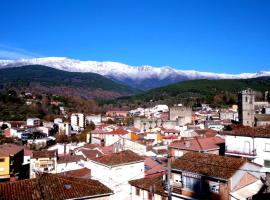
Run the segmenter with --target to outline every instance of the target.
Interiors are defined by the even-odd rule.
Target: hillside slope
[[[245,79],[236,79],[208,80],[204,79],[200,80],[194,80],[181,82],[150,90],[134,96],[117,100],[124,103],[128,98],[128,102],[141,105],[146,102],[159,103],[165,103],[171,105],[177,103],[183,103],[191,105],[197,102],[204,103],[227,104],[237,103],[237,93],[242,90],[249,88],[262,92],[270,90],[270,77],[259,77],[261,78]]]
[[[117,83],[98,74],[92,73],[69,72],[55,69],[46,66],[38,65],[28,65],[28,66],[0,69],[0,88],[6,88],[25,89],[28,91],[32,92],[37,90],[42,92],[66,95],[78,96],[86,98],[110,98],[119,97],[125,95],[130,95],[135,94],[139,92],[139,90],[130,87],[122,84]]]

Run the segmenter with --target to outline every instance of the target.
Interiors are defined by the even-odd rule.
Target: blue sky
[[[235,73],[246,72],[253,72],[263,70],[270,70],[270,0],[264,0],[145,0],[33,0],[0,0],[0,59],[12,59],[51,56],[61,56],[83,60],[114,61],[134,65],[171,66],[180,69],[189,69],[203,71]]]

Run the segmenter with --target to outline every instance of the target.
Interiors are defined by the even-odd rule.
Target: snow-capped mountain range
[[[131,86],[141,89],[149,89],[185,80],[200,79],[239,79],[254,78],[264,76],[270,76],[270,71],[262,71],[255,73],[228,74],[222,73],[216,73],[202,72],[191,70],[181,70],[175,69],[171,67],[166,66],[162,67],[144,66],[131,66],[124,64],[116,62],[105,62],[87,61],[83,61],[61,57],[45,57],[43,58],[24,59],[14,60],[0,60],[0,68],[17,67],[28,65],[43,65],[61,70],[72,72],[90,72],[99,74],[112,79],[116,81],[122,82]]]

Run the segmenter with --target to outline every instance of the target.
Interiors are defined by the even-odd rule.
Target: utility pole
[[[168,147],[168,151],[167,166],[167,186],[168,196],[168,200],[171,200],[172,198],[172,189],[170,184],[171,170],[171,158],[169,146]]]

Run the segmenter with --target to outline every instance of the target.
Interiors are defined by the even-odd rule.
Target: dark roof
[[[12,128],[15,127],[16,128],[20,127],[27,124],[26,123],[25,121],[10,121],[7,123],[10,123]]]
[[[77,162],[81,160],[84,160],[84,157],[81,155],[66,155],[62,156],[59,156],[58,160],[58,164],[65,163]]]
[[[129,181],[129,184],[137,188],[151,192],[155,192],[153,193],[166,197],[168,196],[164,189],[163,181],[162,176],[154,176],[150,177],[134,180]]]
[[[73,170],[60,173],[60,175],[68,176],[78,178],[89,178],[91,174],[91,170],[87,168],[83,168],[81,169]]]
[[[255,114],[255,117],[257,121],[270,121],[270,114]]]
[[[238,125],[231,125],[230,128],[232,130],[220,132],[221,135],[225,135],[240,136],[253,137],[270,138],[270,126],[262,127],[253,127]]]
[[[185,154],[179,159],[175,160],[172,164],[172,169],[183,171],[190,172],[203,175],[208,176],[224,179],[228,179],[242,166],[247,162],[244,159],[221,156],[212,154],[197,153],[193,152],[189,152]]]
[[[56,152],[55,150],[53,151],[44,150],[42,151],[33,151],[33,158],[47,158],[54,157],[56,156]]]
[[[88,197],[95,195],[109,195],[113,192],[107,187],[98,181],[97,180],[85,179],[70,177],[65,176],[57,174],[41,174],[38,178],[5,183],[0,184],[0,197],[7,200],[16,200],[20,199],[27,200],[45,200],[50,199],[59,200]]]
[[[95,162],[110,166],[120,165],[132,163],[137,162],[144,162],[144,158],[133,152],[129,150],[125,150],[127,151],[122,151],[118,153],[114,153],[102,156],[103,157],[92,158],[91,160],[95,161]]]
[[[22,148],[24,147],[13,144],[2,144],[4,145],[0,145],[0,157],[4,157],[17,154],[19,152],[24,149]]]

